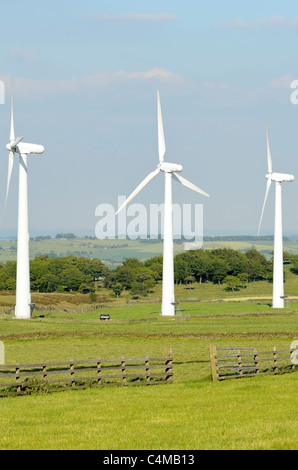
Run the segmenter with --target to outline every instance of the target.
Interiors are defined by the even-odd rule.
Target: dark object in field
[[[110,315],[108,314],[101,314],[100,316],[100,320],[110,320]]]

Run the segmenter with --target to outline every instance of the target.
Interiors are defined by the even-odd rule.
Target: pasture
[[[1,295],[0,338],[5,344],[5,363],[74,360],[92,359],[99,355],[103,358],[115,358],[122,354],[132,358],[146,355],[163,355],[169,345],[173,351],[173,384],[159,385],[148,387],[114,387],[0,398],[0,449],[102,449],[132,450],[261,449],[297,449],[297,374],[257,377],[212,383],[209,356],[209,346],[212,342],[218,347],[253,347],[259,350],[276,348],[289,349],[291,342],[298,338],[298,293],[296,276],[287,271],[285,290],[290,300],[286,309],[273,311],[270,307],[271,284],[264,282],[249,283],[246,289],[232,293],[217,285],[196,284],[190,289],[180,285],[176,286],[176,295],[180,302],[180,311],[175,318],[160,318],[160,285],[149,297],[133,301],[124,295],[113,297],[99,289],[104,307],[94,308],[78,294],[36,294],[36,309],[31,320],[16,320],[7,311],[7,305],[13,305],[13,296]],[[100,313],[110,313],[111,321],[100,321]]]
[[[14,295],[5,292],[0,295],[0,340],[5,343],[5,363],[31,363],[43,361],[86,360],[100,356],[106,359],[122,356],[135,358],[147,355],[164,355],[166,347],[171,346],[173,351],[173,384],[144,387],[110,387],[0,398],[1,449],[89,449],[122,450],[191,450],[274,449],[297,450],[297,373],[275,376],[266,376],[238,379],[216,383],[212,382],[208,347],[212,343],[219,347],[253,347],[259,350],[288,349],[293,341],[298,339],[298,278],[285,266],[286,275],[285,290],[287,296],[286,309],[273,311],[270,306],[272,286],[268,281],[251,282],[234,292],[227,290],[224,286],[209,283],[175,286],[176,298],[179,302],[176,318],[160,316],[161,285],[157,284],[150,295],[133,300],[126,291],[118,298],[99,284],[97,288],[97,303],[92,305],[87,294],[31,294],[36,307],[30,320],[18,320],[13,317]],[[111,321],[100,321],[101,313],[109,313]]]

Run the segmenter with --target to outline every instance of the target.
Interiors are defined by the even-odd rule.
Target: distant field
[[[122,263],[125,258],[136,257],[142,260],[161,254],[163,245],[161,241],[131,240],[104,240],[80,238],[70,239],[59,239],[53,238],[51,239],[38,241],[30,240],[30,257],[31,259],[44,254],[51,256],[62,256],[71,255],[102,259],[110,267],[116,266]],[[203,245],[204,249],[220,248],[225,247],[244,251],[250,248],[254,247],[269,258],[272,256],[273,245],[273,241],[206,241]],[[0,262],[12,261],[16,261],[16,241],[0,240]],[[284,250],[294,254],[298,254],[298,241],[289,241],[284,243]],[[184,251],[183,245],[174,243],[174,252],[177,253]]]

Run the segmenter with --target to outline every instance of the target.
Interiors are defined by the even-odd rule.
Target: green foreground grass
[[[246,290],[230,293],[223,290],[222,286],[197,285],[190,291],[181,286],[176,286],[180,301],[181,314],[175,318],[161,318],[158,290],[151,298],[128,304],[126,298],[117,299],[104,308],[89,310],[79,308],[59,310],[56,297],[52,296],[55,310],[43,311],[36,310],[31,320],[18,320],[6,313],[0,313],[0,339],[5,343],[5,363],[74,360],[95,358],[99,355],[103,358],[117,358],[122,354],[131,358],[163,355],[167,347],[172,346],[174,383],[149,387],[138,386],[92,389],[16,397],[0,398],[0,449],[88,449],[123,450],[146,449],[150,450],[243,449],[297,449],[297,417],[298,402],[296,390],[298,374],[292,373],[279,376],[264,376],[212,383],[209,358],[209,347],[212,342],[218,347],[253,347],[263,352],[275,346],[279,349],[289,349],[292,341],[298,338],[298,326],[297,277],[288,273],[285,291],[292,293],[292,299],[289,306],[281,311],[270,308],[270,293],[273,286],[266,283],[251,283]],[[112,321],[104,322],[99,319],[101,313],[110,313]],[[48,306],[52,297],[46,297]]]
[[[261,351],[274,347],[288,350],[292,340],[298,337],[297,315],[282,313],[266,316],[247,315],[243,317],[227,314],[220,318],[216,315],[181,321],[172,319],[130,323],[126,320],[106,323],[90,318],[34,318],[29,321],[0,318],[1,337],[5,343],[6,363],[68,360],[71,356],[74,360],[94,358],[99,355],[104,358],[118,358],[122,353],[127,357],[141,357],[146,354],[153,356],[164,354],[166,347],[172,346],[174,361],[174,383],[149,387],[107,388],[52,393],[19,397],[0,398],[0,449],[136,449],[160,450],[231,449],[297,449],[297,394],[295,390],[297,378],[295,373],[282,376],[249,378],[218,383],[211,382],[209,355],[209,344],[214,343],[219,347],[254,347]]]
[[[255,450],[266,449],[297,449],[297,400],[295,392],[296,376],[290,375],[283,377],[270,377],[215,384],[206,381],[163,386],[105,389],[99,390],[91,389],[83,391],[58,393],[44,396],[29,396],[13,399],[2,399],[1,404],[1,449],[76,449],[133,450],[146,449],[150,450],[239,449]]]

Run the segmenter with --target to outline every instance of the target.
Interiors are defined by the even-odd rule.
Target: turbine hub
[[[172,163],[163,162],[157,166],[162,171],[167,173],[180,172],[184,169],[183,168],[181,165]]]

